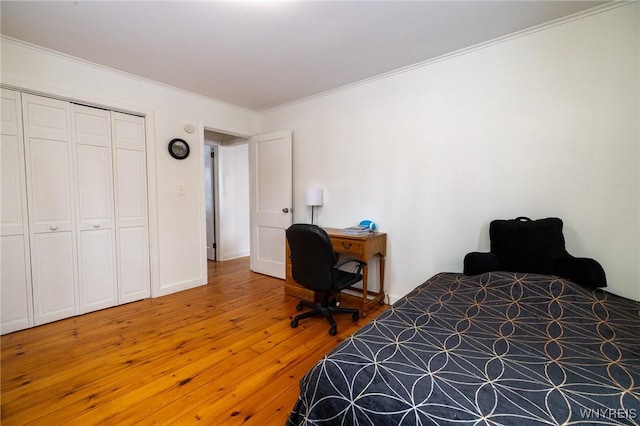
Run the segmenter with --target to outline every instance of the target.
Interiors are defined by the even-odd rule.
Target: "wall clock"
[[[177,138],[171,140],[168,146],[168,150],[170,154],[173,158],[181,160],[187,158],[190,152],[190,148],[186,141],[182,139]]]

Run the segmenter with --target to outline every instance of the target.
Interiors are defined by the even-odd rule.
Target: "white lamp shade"
[[[310,206],[321,206],[323,202],[323,192],[321,188],[307,188],[305,191],[305,195],[304,197],[305,201],[305,205]]]

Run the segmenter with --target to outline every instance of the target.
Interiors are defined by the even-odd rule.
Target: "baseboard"
[[[239,252],[227,254],[223,256],[218,260],[220,261],[226,261],[250,256],[250,252],[246,251],[241,251],[243,252]]]
[[[201,286],[206,284],[204,279],[195,279],[172,284],[164,287],[161,286],[158,290],[157,293],[152,295],[153,298],[159,297],[175,293],[181,291]]]

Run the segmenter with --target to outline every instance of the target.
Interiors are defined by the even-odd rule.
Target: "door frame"
[[[208,283],[207,251],[206,230],[206,210],[205,187],[204,152],[204,145],[218,146],[224,146],[225,142],[211,141],[205,142],[205,131],[209,131],[223,134],[233,136],[235,141],[242,140],[248,141],[253,136],[206,124],[201,120],[197,122],[197,136],[198,146],[196,150],[198,157],[200,181],[199,195],[200,193],[200,234],[202,251],[201,260],[201,267],[204,284]],[[217,261],[223,261],[219,253],[224,253],[224,243],[221,238],[221,230],[224,226],[224,221],[220,214],[219,181],[219,175],[215,179],[215,212],[216,256]],[[217,174],[220,170],[218,161],[220,157],[219,150],[216,154]],[[239,143],[232,141],[230,143]]]
[[[219,168],[218,163],[218,148],[219,144],[215,142],[205,140],[204,145],[205,146],[209,147],[209,155],[213,152],[213,157],[210,156],[204,160],[210,162],[211,174],[211,180],[210,184],[211,190],[212,208],[211,217],[207,218],[206,201],[207,194],[205,190],[205,219],[207,250],[206,254],[207,260],[219,261],[218,250],[220,242],[219,239],[219,186],[219,179],[218,172]],[[213,239],[213,247],[209,247],[209,231],[206,222],[209,218],[212,225]],[[205,173],[205,189],[207,177]],[[206,150],[203,154],[204,155],[208,154]]]

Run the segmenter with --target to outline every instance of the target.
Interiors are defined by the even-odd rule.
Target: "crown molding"
[[[365,79],[345,85],[326,91],[302,98],[266,109],[259,111],[262,113],[268,113],[280,109],[330,95],[363,85],[388,78],[448,60],[494,46],[538,32],[542,31],[614,9],[636,3],[640,0],[614,0],[614,1],[583,11],[512,33],[454,51],[423,61],[403,67]]]

